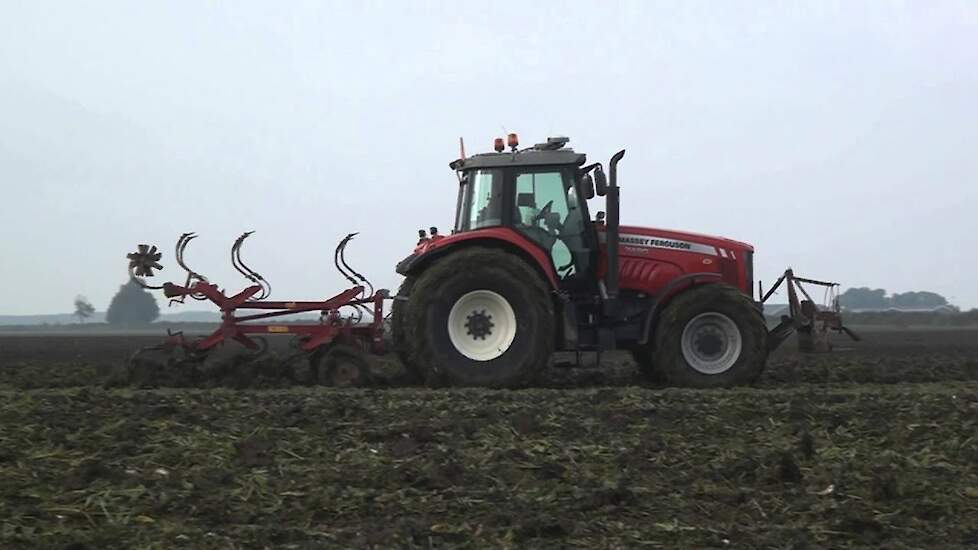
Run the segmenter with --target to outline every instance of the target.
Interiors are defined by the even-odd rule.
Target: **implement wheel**
[[[410,362],[423,370],[428,383],[488,387],[519,387],[532,383],[547,363],[554,348],[555,337],[553,304],[547,286],[533,268],[517,255],[493,248],[472,246],[439,259],[416,278],[408,301],[402,325],[410,342]]]
[[[351,346],[347,345],[337,344],[319,358],[317,371],[320,384],[336,387],[358,387],[365,386],[369,383],[370,375],[369,365],[362,352]]]
[[[664,310],[658,322],[648,370],[654,364],[656,374],[672,385],[703,388],[735,386],[752,383],[762,372],[767,359],[766,327],[761,314],[755,307],[751,299],[735,288],[720,284],[709,284],[693,288],[677,296]]]

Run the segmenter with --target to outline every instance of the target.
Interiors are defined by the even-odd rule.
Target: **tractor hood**
[[[722,237],[706,235],[690,232],[625,225],[621,225],[619,229],[620,243],[626,246],[630,244],[658,248],[666,248],[711,254],[716,254],[721,250],[740,252],[754,252],[753,246],[746,243]]]

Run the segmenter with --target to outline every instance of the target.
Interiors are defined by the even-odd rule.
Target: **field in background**
[[[837,547],[851,545],[907,547],[978,546],[978,330],[866,330],[864,343],[837,342],[847,350],[820,356],[799,356],[788,344],[773,356],[768,370],[754,388],[700,391],[639,385],[627,355],[607,354],[605,369],[552,369],[540,388],[518,391],[395,389],[339,390],[320,387],[279,387],[141,390],[102,387],[134,348],[159,341],[157,335],[0,335],[0,537],[0,547],[146,547],[167,548],[412,546],[657,547]]]

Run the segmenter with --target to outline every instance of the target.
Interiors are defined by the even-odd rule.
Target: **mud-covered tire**
[[[762,316],[749,297],[733,287],[721,284],[706,284],[686,291],[673,299],[663,311],[657,322],[651,358],[657,375],[670,385],[701,388],[726,387],[753,383],[762,372],[767,359],[766,326]]]
[[[661,383],[664,381],[662,376],[655,368],[655,363],[654,352],[651,345],[637,345],[630,350],[631,355],[637,366],[639,372],[646,381],[657,383]]]
[[[362,352],[351,346],[337,343],[326,352],[321,354],[318,359],[317,372],[319,383],[323,385],[335,387],[360,387],[367,386],[370,381],[370,373],[369,364]]]
[[[408,305],[407,301],[411,295],[416,280],[415,276],[407,276],[400,285],[396,296],[392,303],[390,320],[391,338],[394,350],[411,379],[420,380],[423,376],[423,369],[412,360],[413,346],[412,335],[409,335],[405,324],[406,312]]]
[[[420,368],[428,385],[447,385],[507,388],[521,387],[532,383],[546,366],[555,346],[554,309],[548,287],[532,267],[515,254],[492,248],[472,246],[439,259],[418,276],[413,285],[402,322],[404,336],[411,341],[409,363]],[[468,318],[467,323],[478,317],[486,324],[481,340],[495,341],[504,333],[512,337],[481,359],[472,358],[482,344],[474,333],[450,327],[450,319],[458,320],[460,315]],[[470,312],[462,305],[470,303],[475,294],[503,300],[505,312],[494,319],[477,307]],[[471,335],[476,352],[462,340]]]

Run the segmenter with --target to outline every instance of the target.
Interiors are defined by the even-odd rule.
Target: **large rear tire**
[[[532,383],[547,363],[554,349],[554,310],[548,287],[537,273],[522,258],[498,249],[472,246],[439,259],[416,278],[401,323],[404,336],[409,338],[409,363],[420,368],[429,384],[440,384],[507,388],[520,387]]]
[[[673,299],[663,311],[658,321],[650,363],[655,365],[655,372],[671,385],[701,388],[726,387],[753,383],[763,371],[767,359],[766,326],[761,314],[748,297],[733,287],[721,284],[709,284],[690,289]]]
[[[408,303],[416,280],[415,276],[407,276],[401,284],[391,307],[391,337],[395,353],[411,378],[417,380],[423,378],[423,370],[412,360],[413,348],[413,334],[409,334],[408,328],[405,324],[405,319],[407,315]]]

